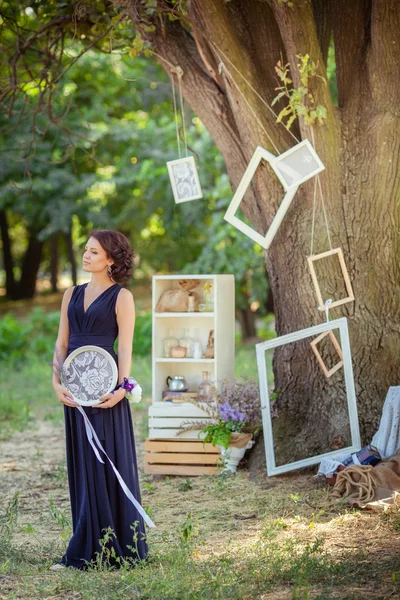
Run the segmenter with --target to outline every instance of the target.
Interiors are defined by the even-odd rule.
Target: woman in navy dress
[[[86,568],[101,550],[100,541],[108,527],[112,529],[113,535],[107,546],[114,548],[115,557],[122,559],[143,560],[148,555],[143,519],[123,491],[109,462],[103,464],[98,461],[87,439],[83,417],[76,408],[70,392],[62,385],[58,376],[53,374],[53,386],[58,400],[64,404],[67,464],[73,526],[73,535],[61,562],[50,568],[54,571],[65,567]],[[129,250],[129,242],[123,234],[109,230],[91,231],[83,256],[83,270],[92,274],[89,282],[66,290],[62,303],[59,331],[56,344],[58,358],[55,352],[54,363],[65,358],[76,348],[86,345],[100,346],[112,355],[118,366],[118,384],[122,383],[124,378],[130,376],[135,313],[134,301],[131,292],[119,285],[131,276],[133,252]],[[137,501],[140,502],[140,494],[132,420],[129,402],[122,387],[113,393],[102,397],[101,404],[84,409],[103,447]],[[114,342],[118,336],[118,356],[114,352]],[[110,563],[118,566],[118,561],[113,558]]]

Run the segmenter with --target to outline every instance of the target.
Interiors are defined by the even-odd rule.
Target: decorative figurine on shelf
[[[206,311],[211,312],[212,312],[214,308],[213,303],[213,283],[209,281],[206,281],[203,286],[203,291],[204,303],[206,306]]]
[[[214,329],[210,330],[206,349],[204,356],[204,358],[214,358]]]
[[[198,390],[198,402],[213,402],[215,395],[214,388],[208,379],[209,373],[208,371],[202,371],[202,381],[199,385]]]

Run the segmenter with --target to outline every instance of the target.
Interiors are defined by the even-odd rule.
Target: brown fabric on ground
[[[337,477],[332,493],[333,496],[338,497],[344,496],[350,504],[355,504],[359,506],[366,506],[368,503],[382,499],[392,495],[396,491],[400,491],[400,455],[397,454],[383,461],[374,467],[367,465],[353,465],[340,472]]]
[[[252,438],[252,434],[248,433],[233,433],[231,439],[229,446],[235,447],[237,448],[241,448],[245,447]]]

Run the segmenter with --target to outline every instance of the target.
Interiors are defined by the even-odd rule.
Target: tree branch
[[[334,10],[334,6],[331,0],[312,0],[316,29],[321,52],[322,57],[325,65],[327,64],[327,58],[332,32],[332,17]]]
[[[335,9],[332,18],[335,49],[339,107],[343,108],[350,100],[361,96],[361,87],[365,88],[368,84],[364,67],[369,40],[369,23],[371,7],[371,0],[354,0],[350,3],[345,0],[337,0]]]
[[[370,76],[370,87],[375,106],[379,111],[390,110],[400,105],[400,14],[399,5],[396,0],[373,0],[371,14],[371,44],[368,59],[368,68]]]

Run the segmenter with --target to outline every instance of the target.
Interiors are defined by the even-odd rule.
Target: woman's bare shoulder
[[[121,287],[117,297],[117,307],[130,307],[135,304],[134,303],[134,299],[133,295],[130,290]]]

